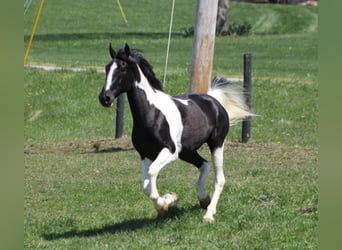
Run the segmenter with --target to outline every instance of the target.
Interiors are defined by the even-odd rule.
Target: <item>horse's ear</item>
[[[114,59],[114,58],[116,54],[115,50],[112,48],[111,43],[109,45],[109,52],[112,59]]]
[[[130,49],[127,43],[125,43],[125,49],[124,47],[126,55],[128,58],[130,54]]]

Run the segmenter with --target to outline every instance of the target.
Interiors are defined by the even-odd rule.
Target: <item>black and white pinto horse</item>
[[[115,98],[126,91],[133,119],[132,141],[135,148],[140,154],[143,179],[143,190],[153,202],[155,207],[159,214],[167,213],[169,206],[174,205],[178,198],[173,192],[160,196],[156,186],[157,177],[161,169],[171,162],[179,158],[199,168],[199,177],[196,187],[201,207],[207,210],[203,220],[209,222],[213,222],[217,204],[225,182],[223,171],[223,164],[224,142],[230,126],[234,123],[242,120],[251,114],[246,107],[242,89],[220,77],[215,78],[207,94],[193,93],[173,97],[163,92],[160,81],[156,77],[151,66],[145,58],[126,44],[124,48],[116,52],[110,44],[109,51],[112,61],[106,65],[106,80],[99,96],[100,103],[106,107],[111,107]],[[210,167],[209,162],[200,156],[197,151],[205,142],[209,145],[215,170],[214,192],[211,200],[205,189],[205,185]]]

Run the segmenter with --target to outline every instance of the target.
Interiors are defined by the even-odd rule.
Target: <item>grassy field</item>
[[[117,48],[127,42],[133,47],[140,48],[153,66],[158,76],[162,79],[165,56],[170,9],[163,1],[121,1],[129,23],[127,28],[114,1],[101,1],[101,5],[92,1],[71,1],[46,2],[30,54],[28,64],[86,67],[89,71],[76,73],[65,70],[49,72],[25,68],[24,73],[25,190],[24,205],[24,249],[316,249],[318,245],[317,232],[318,213],[317,208],[318,147],[317,130],[318,111],[317,52],[317,30],[318,8],[275,5],[231,4],[230,22],[252,24],[252,32],[249,36],[217,37],[215,46],[214,73],[230,77],[242,77],[242,54],[248,51],[253,53],[253,111],[260,115],[253,120],[251,141],[246,144],[239,143],[241,130],[240,126],[234,127],[228,137],[225,152],[225,171],[227,183],[220,199],[215,223],[209,225],[202,222],[203,211],[197,204],[195,185],[198,173],[196,169],[179,161],[162,170],[158,182],[160,193],[175,191],[181,199],[166,217],[158,218],[152,204],[141,190],[141,175],[139,158],[130,141],[131,115],[126,104],[124,138],[114,141],[114,111],[100,107],[97,97],[105,77],[93,69],[102,69],[109,59],[107,48],[109,41]],[[188,92],[191,59],[192,37],[183,38],[183,29],[193,26],[197,1],[176,2],[174,25],[165,92],[178,94]],[[24,39],[26,47],[38,2],[34,0],[24,20]],[[204,147],[200,153],[210,160],[208,149]],[[212,191],[213,172],[208,181],[208,190]]]

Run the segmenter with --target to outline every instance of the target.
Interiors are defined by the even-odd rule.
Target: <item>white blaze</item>
[[[113,76],[115,70],[117,67],[117,65],[114,61],[113,64],[112,64],[108,74],[107,77],[106,81],[105,90],[106,91],[110,89]]]

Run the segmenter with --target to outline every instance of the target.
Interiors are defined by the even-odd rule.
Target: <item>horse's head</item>
[[[109,53],[112,59],[110,63],[107,64],[105,68],[106,74],[106,78],[105,83],[99,95],[99,100],[102,105],[106,107],[111,107],[113,103],[114,99],[122,93],[129,91],[133,86],[135,81],[140,81],[140,76],[136,61],[132,54],[128,45],[126,43],[124,49],[119,49],[116,53],[110,43],[109,48]]]

